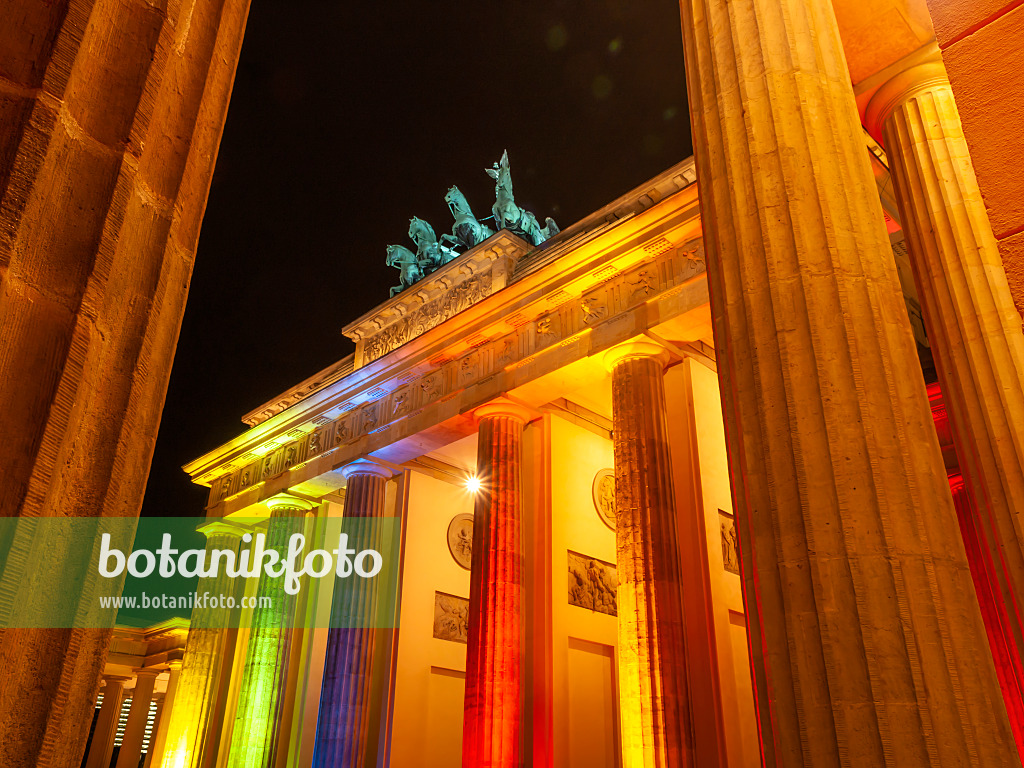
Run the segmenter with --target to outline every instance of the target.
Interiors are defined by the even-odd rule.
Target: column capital
[[[391,478],[394,474],[389,468],[381,464],[368,459],[359,459],[342,468],[341,473],[347,480],[354,475],[371,475],[383,478],[386,480]]]
[[[160,669],[148,667],[134,669],[133,671],[136,677],[144,677],[142,676],[156,678],[164,671]]]
[[[182,669],[183,663],[183,659],[177,659],[166,662],[167,670],[171,672],[171,673],[178,672]]]
[[[132,677],[120,675],[112,675],[104,674],[102,678],[106,686],[116,686],[123,687],[125,683],[131,680]]]
[[[500,416],[506,416],[519,419],[524,425],[533,419],[534,415],[528,407],[506,398],[498,398],[476,408],[472,414],[474,421],[478,422],[486,418]]]
[[[245,533],[249,532],[246,527],[234,522],[224,519],[216,519],[204,523],[196,528],[197,531],[204,534],[208,539],[216,535],[231,535],[236,536],[240,539]]]
[[[264,501],[264,503],[272,512],[276,512],[280,510],[291,509],[305,511],[309,511],[314,508],[314,504],[306,499],[286,493],[280,493]]]
[[[936,56],[901,71],[878,88],[868,103],[864,113],[864,125],[871,135],[881,142],[884,137],[883,127],[885,123],[897,108],[917,94],[938,88],[950,88],[948,77],[941,59],[936,52]]]
[[[604,352],[602,360],[608,371],[612,372],[620,363],[628,359],[643,358],[655,358],[661,362],[662,368],[666,367],[671,358],[669,350],[662,346],[651,341],[643,340],[637,340],[618,345]]]

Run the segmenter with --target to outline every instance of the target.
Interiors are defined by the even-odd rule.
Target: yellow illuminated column
[[[105,683],[102,690],[104,697],[96,722],[85,768],[108,768],[111,759],[115,734],[124,695],[123,685],[131,678],[109,675],[103,677]]]
[[[275,764],[288,667],[291,650],[296,596],[287,594],[283,577],[270,577],[264,572],[259,578],[250,634],[228,761],[229,768],[261,768]],[[292,534],[302,533],[305,513],[313,505],[294,497],[282,495],[265,502],[272,512],[268,525],[266,549],[276,551],[284,560]]]
[[[1018,765],[965,553],[871,169],[831,0],[681,0],[685,59],[719,377],[725,418],[760,730],[765,766],[906,765]]]
[[[159,767],[162,763],[166,741],[167,731],[174,702],[182,665],[181,659],[168,662],[169,676],[158,721],[153,732],[146,765]]]
[[[635,342],[612,349],[604,358],[612,373],[613,425],[616,502],[616,556],[618,575],[618,674],[620,723],[624,768],[682,768],[694,765],[693,744],[684,639],[680,554],[676,523],[676,507],[668,434],[663,373],[669,355],[663,347],[648,342]]]
[[[133,692],[130,709],[117,759],[116,768],[137,768],[141,755],[141,750],[155,683],[160,670],[154,669],[137,669],[136,674],[136,684]]]
[[[1024,337],[977,181],[950,85],[937,51],[935,60],[907,69],[882,86],[869,103],[866,115],[867,128],[884,137],[917,289],[943,395],[950,417],[959,464],[979,508],[981,524],[994,558],[995,574],[1007,604],[1024,599],[1024,537],[1021,530],[1024,513]],[[1013,643],[1019,656],[1024,650],[1019,613],[1011,609]]]
[[[220,606],[219,597],[236,595],[236,580],[227,576],[225,567],[220,567],[215,577],[201,579],[197,589],[198,600],[193,610],[178,686],[168,724],[162,768],[198,768],[212,710],[218,698],[217,684],[220,679],[220,662],[225,650],[226,630],[231,610]],[[244,531],[228,522],[214,521],[201,526],[199,530],[207,536],[207,554],[214,550],[228,550],[237,553]],[[207,602],[206,595],[214,602]]]

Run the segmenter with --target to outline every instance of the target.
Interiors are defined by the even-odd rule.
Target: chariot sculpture
[[[411,218],[408,235],[416,246],[415,252],[404,245],[388,245],[387,250],[386,265],[400,269],[400,285],[391,288],[391,297],[410,286],[492,236],[496,230],[507,229],[536,247],[560,231],[553,219],[546,218],[544,227],[540,226],[534,214],[515,203],[507,150],[500,161],[485,171],[495,182],[495,202],[492,208],[492,216],[478,220],[463,193],[455,185],[450,188],[445,198],[454,219],[451,233],[438,237],[429,223],[417,217]],[[493,228],[483,222],[493,218]]]

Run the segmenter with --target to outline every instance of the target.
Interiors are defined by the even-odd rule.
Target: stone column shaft
[[[112,755],[114,739],[124,695],[123,687],[128,678],[112,676],[105,676],[105,685],[102,690],[104,697],[97,719],[86,763],[84,768],[108,768]]]
[[[0,433],[7,436],[0,450],[0,515],[136,515],[142,500],[202,220],[250,0],[42,2],[6,0],[0,28],[0,192],[0,376],[24,383],[0,392]],[[108,630],[9,630],[0,637],[0,659],[8,673],[0,677],[0,738],[10,768],[57,768],[78,763],[88,734],[87,721],[111,634]]]
[[[198,602],[192,613],[190,628],[182,663],[182,669],[169,719],[161,768],[199,768],[203,755],[203,749],[212,712],[218,701],[217,683],[220,679],[220,662],[225,650],[228,620],[224,609]],[[203,530],[207,536],[207,551],[218,549],[237,552],[243,532],[224,523],[207,523]],[[216,577],[201,579],[197,591],[200,595],[208,593],[214,596],[235,594],[238,580],[229,578],[221,566]]]
[[[859,121],[832,5],[828,0],[681,0],[684,52],[708,266],[708,278],[748,615],[756,697],[765,766],[911,765],[1018,765],[967,563]]]
[[[940,59],[904,71],[880,88],[867,108],[868,129],[882,130],[927,332],[950,421],[960,467],[976,501],[985,545],[992,557],[1003,602],[1011,606],[1011,641],[1019,657],[1024,655],[1024,639],[1019,608],[1024,593],[1024,337],[975,174],[948,78]]]
[[[257,604],[253,611],[250,634],[228,758],[228,768],[262,768],[275,765],[281,725],[281,718],[293,635],[294,613],[297,596],[286,594],[283,577],[272,578],[262,573],[257,588]],[[290,500],[273,499],[267,504],[273,508],[266,536],[266,549],[276,551],[284,560],[292,534],[303,532],[304,511],[311,506]]]
[[[128,718],[126,723],[118,756],[116,768],[137,768],[140,758],[154,688],[159,669],[139,669],[137,673],[137,677]]]
[[[346,578],[336,580],[332,599],[331,618],[313,760],[313,768],[363,768],[374,747],[369,742],[374,656],[377,634],[375,629],[378,598],[377,579]],[[392,474],[383,467],[368,461],[358,461],[343,469],[347,482],[343,516],[347,520],[361,520],[357,526],[349,528],[349,547],[358,551],[381,548],[386,482]]]
[[[619,707],[623,768],[689,768],[695,764],[685,651],[680,555],[676,519],[676,506],[668,434],[663,373],[667,355],[663,348],[647,343],[635,343],[611,351],[616,504],[616,538],[618,581],[618,667]]]
[[[169,723],[172,712],[182,665],[182,661],[173,661],[168,663],[169,676],[159,717],[152,736],[147,761],[147,767],[152,766],[158,768],[162,765]]]
[[[520,737],[522,714],[522,606],[523,602],[522,485],[522,432],[529,417],[524,408],[501,400],[476,410],[479,421],[477,467],[480,486],[475,505],[469,612],[462,765],[466,768],[512,768],[520,764]]]

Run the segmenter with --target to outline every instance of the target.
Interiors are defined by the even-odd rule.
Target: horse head
[[[415,216],[410,219],[410,225],[408,235],[417,245],[421,245],[420,238],[425,238],[427,243],[432,243],[437,241],[435,232],[429,223]]]
[[[407,247],[400,245],[387,245],[386,266],[402,268],[401,267],[409,263],[415,263],[415,256]]]
[[[445,201],[449,206],[452,215],[458,217],[460,213],[467,213],[471,214],[471,209],[464,195],[457,186],[452,186],[448,191],[445,197]]]

